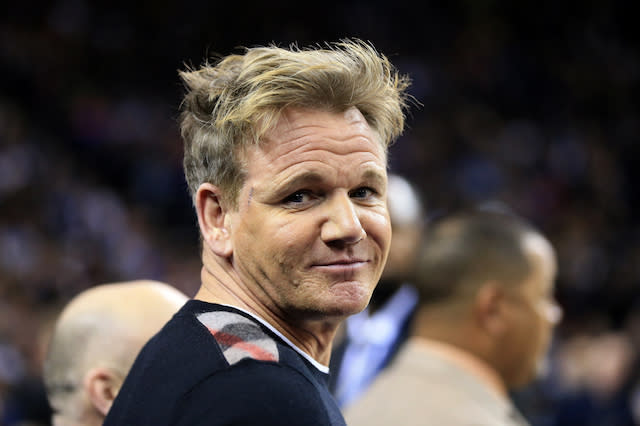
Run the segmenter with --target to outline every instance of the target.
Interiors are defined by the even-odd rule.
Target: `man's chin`
[[[324,308],[317,311],[310,316],[315,316],[319,320],[330,320],[341,321],[352,315],[354,315],[360,312],[366,308],[368,300],[351,301],[345,304],[346,300],[339,303],[325,305]]]
[[[348,292],[343,296],[338,296],[337,298],[335,307],[338,312],[345,317],[359,313],[366,308],[370,300],[372,293],[370,290],[359,287],[356,289]]]

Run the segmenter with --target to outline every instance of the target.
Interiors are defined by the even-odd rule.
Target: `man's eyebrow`
[[[320,183],[325,179],[321,174],[311,170],[307,170],[288,179],[283,183],[283,187],[289,187],[304,186],[304,185]],[[367,168],[363,172],[360,179],[362,181],[372,182],[377,185],[386,185],[386,180],[385,175],[376,170]]]
[[[287,193],[295,189],[298,189],[307,185],[311,185],[320,183],[324,180],[321,174],[314,171],[307,170],[303,172],[286,179],[283,183],[279,189],[278,193]]]
[[[362,177],[362,181],[372,182],[375,186],[382,187],[386,188],[387,184],[387,179],[385,175],[376,170],[372,169],[368,169],[363,172]]]

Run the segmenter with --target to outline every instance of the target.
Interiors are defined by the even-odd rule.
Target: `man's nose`
[[[356,207],[348,194],[340,194],[333,197],[329,200],[328,207],[329,211],[327,220],[323,225],[321,232],[321,237],[325,243],[338,242],[342,242],[346,244],[355,244],[366,237],[366,233],[362,225],[358,216]]]

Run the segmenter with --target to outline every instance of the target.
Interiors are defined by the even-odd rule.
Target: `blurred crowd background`
[[[431,218],[465,206],[491,205],[510,209],[530,220],[552,240],[559,254],[557,297],[565,313],[550,354],[548,375],[513,396],[534,425],[640,425],[640,226],[638,184],[640,180],[640,54],[637,25],[631,2],[599,0],[581,2],[462,0],[417,3],[349,0],[337,3],[250,3],[57,0],[7,2],[0,7],[0,424],[48,424],[40,383],[41,362],[52,323],[61,306],[82,289],[101,283],[142,278],[167,281],[192,296],[199,285],[198,239],[195,219],[181,170],[182,146],[176,122],[182,89],[176,70],[201,63],[207,57],[235,52],[241,46],[296,43],[301,46],[353,36],[370,41],[414,80],[411,92],[415,99],[406,132],[390,150],[391,170],[412,180],[424,196]]]

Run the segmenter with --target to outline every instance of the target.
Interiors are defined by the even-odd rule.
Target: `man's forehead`
[[[362,123],[368,125],[367,121],[363,115],[357,107],[351,107],[341,112],[332,111],[320,108],[312,108],[293,106],[284,109],[281,114],[276,126],[280,125],[287,126],[301,119],[308,119],[320,116],[333,117],[337,120],[344,120],[349,123]]]
[[[360,111],[360,110],[355,107],[351,107],[344,112],[344,118],[349,122],[366,122],[365,118]]]
[[[293,153],[307,155],[314,151],[325,151],[339,155],[360,152],[369,152],[386,165],[386,149],[377,132],[371,128],[362,115],[357,109],[353,108],[343,113],[336,113],[320,110],[290,108],[285,116],[280,117],[278,123],[263,135],[259,144],[246,147],[241,154],[248,157],[257,156],[261,158],[270,157],[275,160],[281,159]]]
[[[347,136],[342,133],[348,129],[349,132],[357,132],[370,135],[386,152],[386,147],[377,131],[370,125],[362,114],[357,108],[353,107],[341,112],[318,109],[295,107],[290,107],[283,110],[277,121],[261,136],[261,146],[271,141],[311,134],[315,132],[335,133],[336,138]]]

